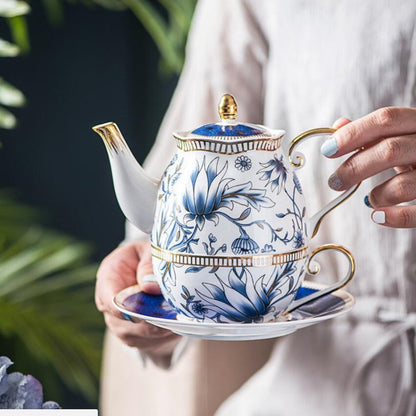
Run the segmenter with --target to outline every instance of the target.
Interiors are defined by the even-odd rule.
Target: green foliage
[[[2,348],[1,354],[8,353],[22,371],[34,371],[38,368],[42,368],[42,372],[34,375],[41,380],[50,398],[60,399],[58,386],[63,384],[84,396],[92,403],[96,401],[101,352],[103,326],[102,317],[95,309],[93,297],[96,265],[89,262],[90,248],[85,243],[81,243],[65,235],[33,225],[37,216],[34,210],[18,203],[5,192],[0,190],[0,344]],[[11,351],[4,351],[4,346],[20,345]]]
[[[0,191],[0,354],[11,356],[20,372],[32,373],[43,383],[47,399],[57,400],[65,407],[65,398],[61,396],[64,385],[96,405],[98,379],[101,355],[103,327],[102,317],[95,309],[93,298],[96,265],[89,262],[90,247],[67,236],[37,225],[39,216],[34,210],[17,202],[6,191]],[[178,74],[183,66],[185,44],[196,0],[65,0],[69,3],[81,3],[90,7],[102,7],[115,11],[130,10],[141,23],[153,39],[161,54],[161,66],[165,73]],[[14,57],[30,50],[30,45],[25,15],[31,11],[28,1],[12,0],[0,0],[0,19],[7,19],[11,39],[0,38],[0,58]],[[13,129],[17,123],[14,115],[7,107],[22,107],[26,101],[23,93],[0,77],[0,128]],[[49,19],[54,24],[58,24],[64,19],[64,0],[42,0]]]
[[[158,2],[166,10],[168,17],[167,21],[163,16],[151,2],[147,0],[121,0],[134,14],[151,36],[158,48],[162,58],[162,67],[165,72],[179,74],[183,66],[184,58],[185,45],[195,5],[195,0],[159,0]]]
[[[27,32],[26,22],[22,16],[26,14],[31,10],[29,6],[26,2],[17,0],[2,0],[0,3],[0,18],[7,19],[8,21],[14,43],[8,41],[4,39],[0,38],[0,57],[14,57],[23,52],[29,50],[29,44]],[[0,128],[11,129],[15,127],[17,123],[15,116],[10,111],[3,107],[3,105],[14,107],[22,107],[25,103],[25,97],[20,91],[7,82],[0,78]]]
[[[16,366],[25,373],[32,372],[42,379],[46,392],[62,402],[61,394],[65,386],[79,393],[92,403],[96,401],[103,327],[102,318],[94,306],[93,293],[96,265],[89,263],[90,247],[62,234],[48,230],[36,225],[37,216],[34,210],[16,202],[6,191],[0,191],[0,354],[9,355],[16,362]],[[12,0],[1,0],[0,5],[0,18],[8,20],[13,43],[0,38],[0,57],[12,57],[29,49],[26,22],[22,15],[30,11],[27,2]],[[0,128],[15,128],[16,117],[6,107],[22,107],[25,103],[25,97],[17,88],[0,77]]]
[[[115,11],[130,10],[149,33],[156,45],[161,55],[161,67],[164,73],[169,74],[179,74],[183,66],[184,58],[185,45],[196,2],[196,0],[95,0],[67,0],[67,2],[74,3],[78,2],[90,6],[100,6]],[[43,0],[48,15],[51,22],[56,23],[62,20],[63,16],[63,0]]]

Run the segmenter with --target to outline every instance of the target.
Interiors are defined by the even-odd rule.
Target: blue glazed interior
[[[175,319],[177,314],[177,313],[165,300],[162,295],[153,295],[147,294],[143,292],[138,292],[128,297],[124,300],[123,305],[126,309],[132,312],[138,313],[143,315],[166,319]]]
[[[308,288],[307,287],[303,287],[301,286],[298,290],[298,291],[295,297],[295,300],[297,300],[314,293],[318,290],[314,289]]]
[[[138,292],[126,298],[122,305],[129,311],[143,315],[159,318],[174,320],[176,319],[177,313],[165,300],[162,295],[152,295],[142,292]],[[293,319],[303,319],[307,317],[325,315],[343,307],[344,302],[340,297],[328,294],[311,301],[300,307],[291,313]],[[295,298],[300,299],[311,294],[318,290],[305,287],[300,287]],[[132,320],[127,314],[123,314],[127,320]]]
[[[192,131],[191,133],[206,136],[219,136],[242,137],[256,135],[264,133],[264,131],[258,128],[242,124],[231,125],[227,125],[211,123],[200,127]]]

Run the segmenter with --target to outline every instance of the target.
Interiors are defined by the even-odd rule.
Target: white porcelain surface
[[[313,325],[326,320],[335,318],[349,311],[355,305],[353,296],[344,290],[339,290],[329,295],[325,295],[318,300],[314,300],[289,313],[282,316],[276,321],[260,323],[228,323],[220,324],[213,322],[200,322],[194,321],[180,315],[179,319],[158,318],[154,314],[144,314],[123,305],[125,299],[141,291],[138,286],[132,286],[119,293],[114,299],[114,304],[124,315],[128,319],[134,322],[139,322],[143,320],[151,324],[167,329],[184,336],[213,340],[254,340],[279,337],[287,335],[307,326]],[[305,282],[302,287],[323,290],[326,286]],[[170,308],[166,303],[163,308]],[[331,306],[326,307],[326,303]]]

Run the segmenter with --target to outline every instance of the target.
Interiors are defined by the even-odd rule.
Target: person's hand
[[[416,198],[416,108],[385,107],[375,111],[355,121],[340,118],[333,126],[339,129],[321,146],[321,152],[328,157],[334,158],[354,152],[330,177],[328,181],[330,187],[338,191],[345,190],[365,179],[383,171],[394,168],[397,174],[390,179],[373,189],[365,199],[366,204],[373,209],[372,218],[374,222],[387,226],[399,228],[416,228],[416,205],[398,206],[401,202],[409,202]]]
[[[147,281],[153,274],[151,259],[150,243],[141,241],[128,244],[118,248],[109,254],[102,262],[97,273],[95,297],[97,308],[104,313],[105,321],[109,329],[126,344],[147,352],[155,361],[156,357],[166,357],[170,355],[181,337],[167,330],[143,322],[139,323],[134,323],[124,320],[121,313],[115,307],[112,302],[113,297],[123,289],[138,283],[143,291],[152,294],[160,294],[160,289],[155,281]]]

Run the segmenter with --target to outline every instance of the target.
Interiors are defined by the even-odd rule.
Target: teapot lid
[[[237,114],[237,104],[235,98],[230,94],[223,94],[218,105],[218,110],[221,121],[216,123],[212,123],[201,126],[189,132],[177,133],[173,133],[179,148],[186,151],[197,150],[202,150],[213,151],[217,153],[233,154],[249,150],[276,150],[279,146],[285,132],[282,130],[272,130],[260,125],[248,123],[240,123],[236,122]]]

